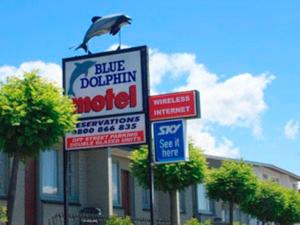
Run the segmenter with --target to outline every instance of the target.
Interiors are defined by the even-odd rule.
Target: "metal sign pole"
[[[152,143],[152,130],[150,116],[150,107],[149,103],[150,95],[150,89],[149,84],[147,78],[147,85],[145,88],[147,91],[147,99],[145,103],[144,103],[146,107],[146,130],[148,149],[148,172],[149,178],[148,183],[149,181],[150,201],[150,213],[151,225],[155,225],[154,208],[155,207],[154,202],[154,177],[153,164],[154,166]],[[144,60],[144,73],[148,75],[149,73],[148,60],[149,62],[148,49],[144,49],[146,50],[144,56],[143,54]]]
[[[153,225],[155,224],[154,217],[154,179],[153,162],[153,158],[152,143],[151,124],[149,120],[147,125],[148,127],[147,131],[148,135],[148,164],[149,182],[150,200],[150,213],[151,225]]]
[[[95,148],[110,147],[99,141],[103,135],[118,134],[118,133],[126,135],[130,133],[136,134],[139,137],[129,143],[121,138],[111,136],[112,142],[117,141],[111,146],[124,146],[142,144],[148,144],[149,148],[149,180],[151,216],[151,225],[154,225],[154,179],[152,164],[153,166],[151,125],[149,114],[149,102],[150,90],[148,80],[149,71],[148,64],[148,50],[146,46],[141,46],[134,48],[83,56],[68,58],[63,59],[63,85],[69,96],[73,96],[73,101],[77,109],[77,113],[82,114],[79,118],[88,121],[96,120],[100,121],[104,121],[110,118],[118,120],[123,118],[128,118],[134,115],[137,119],[135,128],[130,128],[125,130],[123,126],[118,126],[113,124],[114,131],[100,130],[103,128],[99,125],[90,125],[91,130],[90,132],[95,141],[87,142],[82,141],[79,146],[76,142],[80,139],[87,140],[87,136],[83,134],[79,127],[80,132],[75,132],[66,136],[66,141],[64,140],[64,207],[65,217],[64,225],[68,225],[68,188],[69,186],[67,177],[68,173],[68,154],[72,154],[70,150],[90,149]],[[105,87],[101,83],[101,92],[99,93],[93,89],[93,86],[89,85],[82,90],[77,87],[74,82],[79,82],[78,77],[84,74],[88,74],[94,77],[106,73],[103,69],[106,64],[112,63],[118,67],[120,71],[126,70],[129,81],[115,86],[107,81],[110,87]],[[96,99],[97,104],[92,104],[93,100],[85,102],[77,101],[77,99],[83,98]],[[103,103],[105,107],[101,109],[98,106],[98,98],[104,99]],[[90,109],[86,112],[82,112],[81,109],[87,107]],[[65,142],[68,142],[68,150],[66,150]],[[96,71],[89,69],[96,66]],[[123,96],[127,96],[125,101]],[[119,107],[121,103],[123,107]],[[111,108],[108,111],[107,107]],[[135,77],[137,73],[137,80]]]
[[[65,147],[65,137],[63,140],[63,184],[64,202],[64,225],[69,225],[68,214],[69,214],[69,210],[68,193],[68,189],[69,185],[68,178],[68,152]]]

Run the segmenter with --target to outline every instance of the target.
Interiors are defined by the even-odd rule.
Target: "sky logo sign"
[[[186,121],[181,119],[173,120],[154,122],[153,125],[154,140],[155,154],[155,163],[171,163],[180,161],[184,161],[188,160],[188,156],[186,136]]]
[[[159,136],[162,135],[175,134],[181,126],[181,124],[176,125],[164,126],[159,127],[159,132],[158,134]]]

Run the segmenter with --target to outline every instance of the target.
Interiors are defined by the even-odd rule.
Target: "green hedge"
[[[2,206],[0,206],[0,222],[7,222],[7,211],[6,207]]]
[[[108,220],[107,220],[105,225],[134,225],[131,220],[130,217],[126,216],[127,217],[121,217],[113,216]]]
[[[186,221],[185,225],[212,225],[211,220],[207,220],[203,223],[201,223],[195,218],[193,218],[191,219],[187,221]]]

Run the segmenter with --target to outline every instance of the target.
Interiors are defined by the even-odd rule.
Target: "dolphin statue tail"
[[[74,49],[79,46],[76,45],[73,45],[68,47],[69,50]]]
[[[67,94],[70,96],[73,95],[71,96],[75,96],[75,94],[73,90],[74,89],[70,87]]]
[[[84,49],[85,52],[88,52],[88,48],[85,42],[84,42],[78,46],[75,50],[75,51],[79,49],[80,48]]]

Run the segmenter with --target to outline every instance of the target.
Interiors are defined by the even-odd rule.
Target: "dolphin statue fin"
[[[110,34],[114,36],[115,35],[120,31],[120,27],[116,26],[113,26],[111,29]]]
[[[91,19],[92,23],[95,23],[98,19],[102,18],[99,16],[95,16]]]
[[[80,48],[84,49],[85,52],[89,52],[88,49],[87,45],[85,45],[87,44],[83,42],[83,43],[78,46],[75,50],[75,51],[79,49]]]

